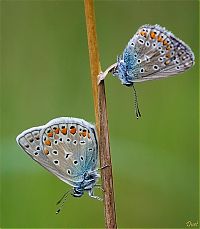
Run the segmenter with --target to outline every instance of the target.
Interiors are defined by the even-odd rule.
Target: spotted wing
[[[65,181],[65,174],[62,174],[61,171],[59,171],[52,161],[45,155],[43,146],[41,140],[41,134],[45,126],[41,126],[39,127],[34,127],[27,130],[26,130],[19,135],[17,136],[16,140],[20,147],[34,160],[44,167],[46,169],[55,175],[60,179],[64,181]],[[73,183],[70,183],[70,185],[73,185]]]
[[[129,82],[138,82],[155,79],[172,76],[185,71],[193,66],[194,62],[194,55],[189,46],[187,46],[184,42],[177,38],[170,32],[158,25],[145,25],[140,28],[134,36],[129,42],[118,62],[119,67],[120,66],[120,62],[125,64],[125,72],[124,78]]]
[[[42,144],[43,150],[46,156],[54,165],[60,173],[64,174],[66,182],[73,182],[77,187],[84,179],[84,175],[86,172],[95,170],[97,165],[98,153],[98,147],[96,135],[95,131],[95,127],[91,124],[81,119],[73,118],[58,118],[51,121],[47,124],[42,134]]]

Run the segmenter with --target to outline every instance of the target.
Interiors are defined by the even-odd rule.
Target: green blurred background
[[[110,134],[118,227],[123,228],[185,228],[188,221],[198,222],[198,114],[198,52],[199,54],[198,1],[95,1],[97,30],[102,70],[116,61],[116,56],[122,52],[128,41],[142,24],[159,24],[165,27],[190,45],[195,54],[196,64],[192,69],[179,76],[162,80],[147,82],[136,85],[142,116],[141,120],[136,120],[133,110],[133,93],[132,89],[122,86],[118,80],[110,76],[106,79],[106,87]],[[1,227],[6,228],[20,227],[25,228],[51,227],[76,228],[95,228],[104,227],[103,204],[90,198],[86,195],[79,199],[70,197],[59,215],[55,215],[57,201],[70,187],[53,176],[32,160],[16,145],[15,138],[20,132],[30,127],[44,124],[55,117],[64,116],[79,117],[94,122],[93,100],[92,95],[86,31],[83,1],[4,1],[1,4],[1,138]],[[102,195],[97,189],[95,194]]]

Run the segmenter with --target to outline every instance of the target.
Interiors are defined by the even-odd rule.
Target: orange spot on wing
[[[88,135],[89,140],[91,137],[89,132]]]
[[[163,40],[161,36],[158,36],[157,40],[158,42],[162,42]]]
[[[61,130],[62,134],[66,135],[67,133],[67,128],[64,128]]]
[[[167,53],[166,56],[166,58],[170,58],[170,53]]]
[[[141,35],[145,37],[146,37],[146,33],[147,34],[145,31],[141,31],[140,34]]]
[[[168,61],[165,61],[165,65],[168,65],[170,62],[170,60],[166,60]]]
[[[87,131],[85,130],[83,130],[82,135],[84,137],[86,137]]]
[[[47,134],[49,138],[50,137],[53,137],[53,132],[51,132]]]
[[[51,144],[50,140],[47,140],[43,143],[45,143],[45,145],[51,146]]]
[[[150,37],[153,39],[155,39],[156,35],[155,32],[151,32]]]
[[[171,48],[169,44],[166,48],[166,50],[170,50]]]
[[[76,132],[76,128],[74,127],[75,128],[71,128],[70,131],[71,134],[75,134]]]
[[[49,152],[46,148],[44,151],[45,156],[46,155],[50,154],[49,153]]]
[[[163,45],[167,45],[168,43],[165,39],[163,42]]]
[[[59,134],[59,129],[58,127],[55,131],[56,134]]]

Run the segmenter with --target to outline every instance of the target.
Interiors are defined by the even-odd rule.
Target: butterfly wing
[[[74,183],[73,187],[77,186],[78,187],[83,180],[86,172],[95,170],[97,165],[98,153],[98,147],[95,129],[93,125],[81,119],[61,117],[51,121],[46,125],[42,134],[42,142],[43,150],[49,161],[51,161],[59,172],[65,176],[66,183]]]
[[[170,32],[158,25],[145,25],[140,28],[134,36],[129,42],[123,53],[123,55],[119,57],[118,61],[118,65],[114,74],[117,75],[123,84],[130,85],[135,82],[138,82],[172,76],[180,73],[185,71],[190,68],[194,65],[194,55],[190,48],[182,41],[176,37]]]
[[[62,180],[65,181],[65,174],[60,173],[60,171],[58,171],[55,165],[49,159],[46,155],[45,155],[43,146],[41,143],[41,134],[45,126],[41,126],[39,127],[34,127],[24,131],[19,135],[17,136],[16,140],[19,145],[30,157],[41,165],[46,169],[55,175]],[[73,185],[73,184],[74,183],[70,184]]]

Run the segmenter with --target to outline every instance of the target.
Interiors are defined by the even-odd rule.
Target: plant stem
[[[105,224],[106,228],[117,228],[115,209],[114,192],[113,186],[112,167],[111,159],[109,138],[108,123],[106,105],[106,99],[104,82],[102,81],[98,87],[97,84],[97,77],[101,70],[99,58],[99,54],[97,44],[97,40],[95,20],[94,5],[93,0],[84,0],[87,31],[89,52],[91,73],[92,85],[95,113],[96,123],[98,135],[99,143],[99,147],[100,167],[108,166],[101,170],[102,185],[104,192],[104,206]]]

